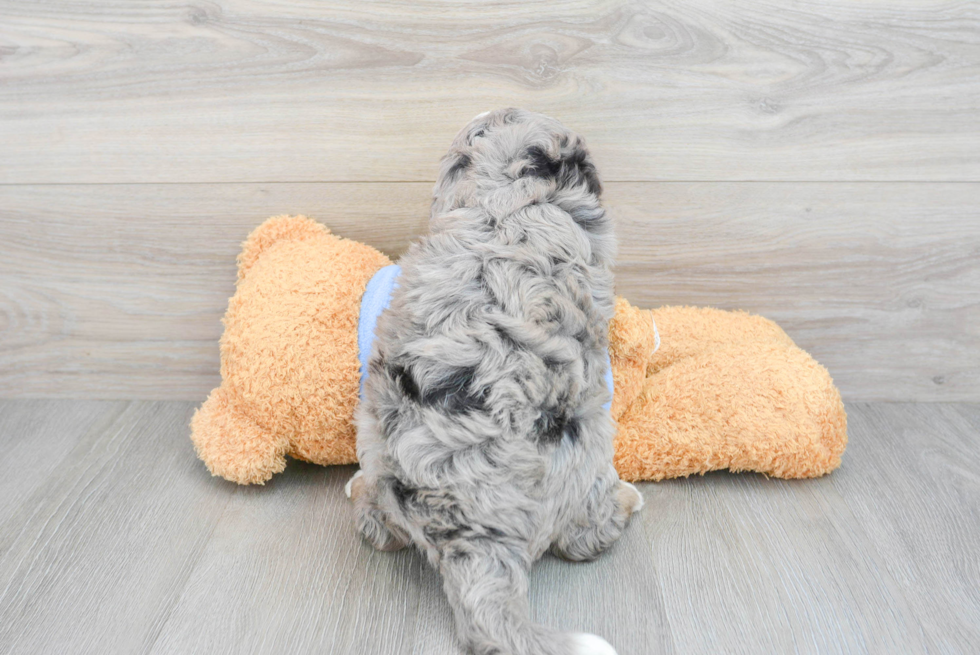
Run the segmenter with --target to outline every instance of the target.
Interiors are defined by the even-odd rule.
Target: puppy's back
[[[401,258],[402,273],[390,307],[379,320],[358,441],[360,459],[375,466],[378,502],[394,528],[419,545],[442,570],[462,638],[479,651],[505,647],[516,653],[571,653],[576,648],[574,638],[529,623],[525,617],[526,569],[547,547],[571,509],[584,503],[597,477],[611,467],[613,428],[606,408],[607,326],[614,304],[611,272],[614,244],[611,225],[599,203],[601,185],[582,140],[551,119],[518,110],[502,110],[477,119],[460,133],[445,160],[435,193],[430,234]]]

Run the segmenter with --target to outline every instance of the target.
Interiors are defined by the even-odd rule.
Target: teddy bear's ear
[[[330,234],[330,230],[323,225],[305,216],[294,216],[282,215],[270,218],[254,229],[243,244],[242,251],[238,256],[238,281],[242,280],[248,271],[265,250],[277,242],[284,240],[301,241]]]

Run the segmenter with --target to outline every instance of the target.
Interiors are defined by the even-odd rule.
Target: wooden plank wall
[[[438,159],[459,127],[483,109],[514,104],[554,115],[587,137],[607,186],[606,201],[620,228],[619,292],[640,305],[691,304],[747,309],[771,317],[830,369],[848,400],[980,400],[980,5],[961,2],[715,2],[708,0],[657,3],[562,1],[508,3],[249,1],[154,3],[118,0],[83,5],[57,0],[26,3],[0,0],[0,397],[200,399],[216,384],[221,313],[233,288],[235,252],[249,230],[269,214],[305,213],[396,256],[424,227]]]

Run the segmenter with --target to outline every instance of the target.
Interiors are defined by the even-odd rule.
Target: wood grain
[[[974,471],[977,465],[977,434],[945,404],[850,404],[851,440],[842,468],[826,478],[809,481],[768,480],[760,476],[722,473],[643,486],[651,511],[643,513],[672,631],[685,637],[686,652],[785,652],[810,653],[895,652],[969,652],[978,639],[980,596],[976,593],[980,550],[976,545],[980,491]]]
[[[686,636],[685,652],[714,652],[721,643],[732,653],[785,652],[801,653],[924,652],[920,623],[907,598],[896,594],[897,584],[882,575],[884,563],[873,558],[874,547],[853,517],[839,515],[843,504],[824,481],[794,483],[721,473],[643,488],[655,511],[643,514],[652,545],[654,566],[660,572],[671,629]]]
[[[133,402],[105,404],[102,419],[83,428],[73,448],[4,522],[0,534],[0,651],[7,653],[146,652],[164,624],[227,501],[197,463],[186,436],[192,406],[188,403],[152,404]],[[34,459],[60,438],[53,430],[56,422],[45,423],[32,405],[3,403],[3,412],[28,412],[38,425],[18,436],[32,446]],[[93,403],[62,403],[49,411],[65,415],[59,420],[86,419]],[[27,475],[44,473],[32,467]]]
[[[357,536],[342,488],[355,467],[319,467],[295,461],[265,487],[240,487],[210,476],[194,456],[187,429],[192,402],[16,401],[0,401],[0,437],[25,466],[1,466],[3,492],[23,490],[15,505],[0,505],[0,653],[291,653],[320,652],[383,655],[461,655],[439,576],[416,552],[377,553]],[[786,482],[751,474],[720,473],[640,486],[648,505],[612,548],[591,564],[573,564],[546,557],[531,572],[531,602],[534,619],[565,629],[591,631],[607,637],[623,654],[792,652],[797,653],[970,652],[980,638],[980,432],[980,404],[850,404],[851,442],[841,468],[824,479]]]
[[[980,352],[980,184],[610,183],[605,201],[616,220],[620,243],[617,290],[638,305],[689,304],[755,311],[778,321],[796,341],[828,368],[849,400],[968,400],[980,398],[980,358],[968,354]],[[396,257],[425,229],[430,184],[56,185],[0,187],[0,397],[53,397],[175,399],[200,400],[218,383],[218,340],[227,299],[234,291],[235,257],[248,231],[272,213],[305,213],[320,219],[339,234],[369,243]]]
[[[217,382],[217,342],[228,297],[234,292],[235,258],[247,233],[271,214],[308,213],[321,216],[339,234],[370,243],[397,254],[423,229],[428,201],[422,186],[304,185],[207,185],[0,187],[0,250],[7,259],[0,263],[0,359],[6,380],[0,395],[60,396],[81,392],[84,396],[201,399]]]
[[[361,540],[355,531],[351,508],[342,489],[356,467],[320,467],[291,461],[287,471],[264,487],[240,487],[214,480],[221,494],[229,498],[227,508],[150,653],[364,653],[405,652],[402,641],[414,623],[418,599],[417,583],[422,560],[415,552],[379,553]]]
[[[642,521],[633,519],[617,543],[592,563],[574,564],[552,557],[546,557],[536,564],[531,576],[531,598],[532,616],[535,620],[572,632],[588,632],[600,635],[612,644],[620,654],[668,655],[687,652],[684,643],[671,628],[666,594],[662,587],[662,579],[650,559],[650,541]]]
[[[879,562],[880,575],[892,578],[895,586],[890,605],[897,606],[900,598],[910,600],[923,618],[921,633],[931,652],[970,652],[980,641],[980,540],[977,533],[980,516],[980,405],[861,405],[849,408],[850,464],[867,463],[862,467],[852,466],[853,475],[832,476],[831,481],[872,544],[871,551]]]
[[[0,461],[0,527],[29,502],[34,494],[53,475],[71,463],[64,460],[72,454],[86,433],[103,431],[115,419],[125,406],[123,402],[114,403],[86,401],[70,404],[55,400],[29,400],[31,401],[0,402],[0,448],[4,454]],[[13,531],[0,530],[0,554],[9,546],[8,539],[12,538]]]
[[[294,462],[266,488],[226,489],[233,497],[151,652],[251,653],[322,652],[338,653],[454,655],[461,652],[439,574],[414,550],[385,553],[375,551],[355,533],[350,506],[341,489],[355,467],[320,467]],[[563,629],[600,631],[625,653],[643,652],[657,644],[668,644],[655,652],[671,653],[670,633],[664,617],[642,527],[638,525],[600,562],[576,566],[547,557],[533,572],[530,589],[535,619]]]
[[[685,304],[747,310],[775,320],[802,347],[828,368],[846,398],[853,400],[980,400],[980,184],[732,184],[611,185],[608,201],[621,239],[616,279],[620,290],[637,305]]]
[[[493,107],[519,105],[554,115],[587,137],[606,180],[980,180],[980,8],[973,2],[820,1],[788,4],[771,0],[725,3],[708,0],[655,2],[558,0],[450,5],[436,0],[343,1],[339,2],[227,0],[193,3],[150,3],[121,0],[91,4],[51,0],[27,3],[0,1],[0,183],[133,182],[430,181],[454,133],[475,114]]]

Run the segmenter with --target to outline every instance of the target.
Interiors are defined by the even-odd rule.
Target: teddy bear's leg
[[[351,479],[345,487],[345,492],[355,505],[356,525],[361,534],[376,548],[383,551],[393,551],[398,550],[406,546],[409,538],[400,530],[388,522],[385,512],[378,507],[377,500],[378,491],[376,485],[369,483],[360,470]]]
[[[263,484],[275,474],[284,470],[286,463],[285,456],[289,446],[286,439],[275,435],[252,420],[243,412],[236,408],[232,399],[223,387],[218,387],[192,418],[192,439],[198,454],[212,474],[240,484]]]
[[[847,442],[846,413],[839,394],[827,370],[787,339],[774,340],[768,336],[755,339],[743,335],[726,346],[717,345],[653,371],[646,379],[642,391],[618,420],[614,462],[622,478],[632,480],[661,480],[718,470],[753,471],[780,478],[809,478],[824,475],[838,467]],[[744,318],[737,314],[732,321],[737,327]]]
[[[633,513],[643,508],[643,496],[632,484],[620,480],[613,469],[610,475],[598,479],[594,485],[580,515],[572,519],[562,530],[552,546],[552,551],[555,555],[571,561],[587,561],[595,558],[619,538]]]

